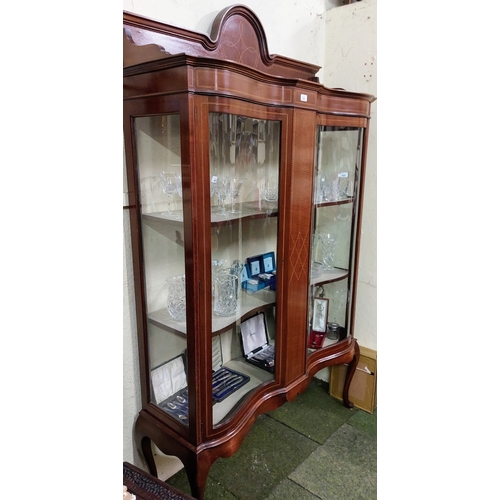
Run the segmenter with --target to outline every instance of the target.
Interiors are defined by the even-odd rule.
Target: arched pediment
[[[130,13],[124,11],[124,68],[145,62],[156,60],[175,55],[182,54],[189,56],[218,59],[238,63],[270,75],[313,80],[321,67],[281,56],[269,54],[266,37],[262,24],[252,10],[242,5],[233,5],[222,10],[214,19],[210,35],[180,28]]]

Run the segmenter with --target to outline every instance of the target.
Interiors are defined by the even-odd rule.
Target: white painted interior
[[[284,0],[276,0],[271,3],[264,0],[245,0],[244,4],[254,11],[262,23],[267,36],[269,52],[316,64],[323,68],[318,74],[322,83],[329,87],[337,87],[376,95],[376,0],[366,0],[339,7],[334,7],[340,2],[327,0],[310,0],[303,2]],[[377,349],[377,312],[376,223],[377,206],[376,189],[376,141],[377,135],[376,116],[377,102],[373,104],[365,187],[365,193],[357,304],[357,319],[354,333],[360,344],[371,349]],[[133,441],[133,428],[135,419],[140,409],[140,394],[130,239],[128,212],[124,210],[123,331],[123,460],[143,466]],[[124,0],[123,5],[124,10],[197,31],[208,33],[213,20],[219,11],[231,4],[224,0]],[[169,457],[159,462],[159,475],[165,479],[180,467],[179,460]],[[329,369],[324,369],[316,375],[323,380],[329,380]]]

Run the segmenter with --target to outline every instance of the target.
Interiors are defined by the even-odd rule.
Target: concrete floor
[[[377,413],[372,415],[360,409],[349,410],[328,394],[328,384],[314,378],[307,390],[293,401],[272,412],[259,416],[237,452],[229,458],[217,460],[210,470],[205,493],[205,500],[375,500],[377,496]],[[173,486],[190,494],[186,473],[179,463],[172,462],[167,466],[158,466],[159,476]]]

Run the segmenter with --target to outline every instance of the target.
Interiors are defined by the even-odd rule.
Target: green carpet
[[[266,498],[273,489],[302,463],[319,446],[315,442],[294,431],[265,415],[261,415],[237,452],[230,458],[216,461],[210,470],[210,475],[238,498],[242,500],[254,500]]]
[[[376,500],[377,419],[376,412],[372,415],[361,410],[344,408],[343,403],[328,395],[328,384],[314,378],[305,392],[276,410],[259,416],[235,454],[229,458],[217,460],[210,469],[204,500]],[[186,472],[182,470],[166,481],[182,491],[190,493]]]
[[[339,428],[349,419],[353,416],[353,411],[345,407],[342,402],[332,397],[328,393],[328,384],[319,380],[313,379],[304,393],[298,395],[295,400],[289,403],[268,414],[274,419],[320,444],[322,444]]]
[[[375,437],[350,425],[346,424],[337,431],[289,476],[290,479],[323,500],[376,500],[376,441]]]

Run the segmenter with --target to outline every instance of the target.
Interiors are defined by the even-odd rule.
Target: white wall
[[[123,309],[124,313],[123,322],[123,451],[123,460],[139,465],[140,461],[133,439],[133,431],[135,419],[141,408],[141,401],[139,371],[138,347],[133,282],[133,277],[130,224],[128,211],[124,210],[123,236],[124,256],[123,277],[124,281],[123,294]]]
[[[319,65],[324,68],[318,74],[322,83],[329,87],[341,87],[351,90],[376,94],[376,0],[366,0],[349,5],[331,9],[336,2],[327,0],[312,0],[297,2],[286,0],[245,0],[244,4],[254,11],[263,25],[266,35],[270,54],[277,54]],[[376,102],[373,111],[367,169],[360,263],[356,329],[355,334],[360,344],[376,350]],[[123,460],[141,465],[133,440],[133,425],[140,407],[140,399],[135,318],[133,302],[133,286],[128,212],[124,210],[124,338],[123,345],[124,355]],[[213,20],[220,10],[232,4],[226,0],[124,0],[124,10],[196,31],[208,33]],[[329,381],[329,370],[325,369],[318,373],[319,378]]]
[[[328,87],[337,88],[376,95],[376,0],[365,0],[329,10],[324,13],[325,31],[325,53],[321,83]],[[376,145],[377,131],[376,121],[377,115],[377,100],[372,105],[372,111],[365,179],[362,232],[359,265],[354,336],[360,345],[377,351],[377,183]],[[330,377],[330,367],[317,372],[316,377],[329,383]]]
[[[329,87],[338,87],[353,91],[377,95],[376,10],[376,0],[365,0],[329,10],[325,15],[325,52],[324,71],[322,83]],[[372,105],[372,109],[365,181],[364,205],[357,297],[355,330],[354,334],[360,345],[376,350],[377,346],[377,213],[377,165],[376,161],[377,149],[377,100]]]

